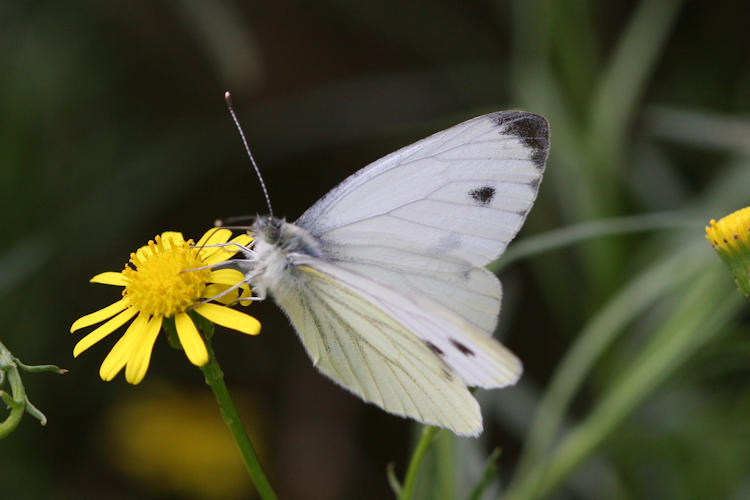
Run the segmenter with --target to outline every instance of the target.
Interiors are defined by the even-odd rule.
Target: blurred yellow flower
[[[106,381],[112,380],[124,367],[126,380],[133,385],[141,382],[147,372],[153,347],[165,318],[173,318],[179,340],[190,362],[201,367],[210,360],[205,343],[188,312],[192,311],[217,324],[251,335],[259,334],[261,324],[253,317],[225,306],[202,301],[215,297],[241,282],[245,276],[235,269],[216,269],[212,267],[225,261],[238,252],[238,245],[247,245],[252,240],[246,233],[231,240],[232,245],[216,246],[229,242],[231,230],[214,228],[206,232],[197,243],[187,240],[178,232],[165,232],[133,253],[122,272],[105,272],[93,277],[90,282],[123,286],[122,299],[98,311],[79,318],[71,327],[71,332],[108,320],[77,343],[73,352],[75,357],[135,317],[133,321],[101,364],[100,377]],[[229,304],[241,296],[246,298],[251,293],[246,284],[217,299],[222,303]]]
[[[139,391],[115,403],[106,414],[98,441],[101,445],[101,451],[122,474],[158,496],[173,496],[181,498],[223,500],[255,497],[243,463],[237,452],[237,446],[216,410],[215,399],[209,394],[181,391],[162,385],[157,381],[144,391]],[[267,447],[263,439],[265,427],[261,411],[246,394],[240,393],[237,402],[243,420],[255,437],[253,441],[262,457]]]

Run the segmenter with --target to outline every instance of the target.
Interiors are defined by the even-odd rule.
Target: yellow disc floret
[[[170,317],[185,311],[198,302],[211,278],[211,269],[194,270],[205,265],[195,248],[191,248],[193,240],[183,241],[156,236],[155,240],[149,241],[148,246],[141,248],[138,252],[131,254],[130,262],[134,267],[127,265],[122,273],[127,283],[122,293],[129,306],[146,315]]]
[[[750,221],[750,206],[736,211],[720,219],[718,222],[712,219],[709,226],[706,227],[706,236],[716,250],[720,252],[724,252],[733,253],[747,249],[749,245]]]

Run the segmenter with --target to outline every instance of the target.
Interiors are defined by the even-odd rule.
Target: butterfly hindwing
[[[521,363],[510,351],[497,341],[447,309],[427,298],[406,294],[375,281],[366,276],[348,270],[334,263],[314,259],[302,258],[301,262],[345,288],[362,300],[391,318],[409,332],[411,340],[417,339],[423,344],[468,386],[491,388],[503,387],[516,382],[522,370]]]
[[[295,267],[293,284],[276,291],[275,298],[292,322],[315,366],[332,379],[366,401],[371,402],[392,413],[413,418],[424,423],[447,427],[462,435],[477,435],[482,428],[478,405],[460,378],[422,341],[397,320],[341,280],[341,276],[333,276],[319,269],[327,267],[326,263],[312,259]]]

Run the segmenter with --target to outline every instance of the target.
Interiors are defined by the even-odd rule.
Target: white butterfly
[[[467,387],[499,388],[515,383],[523,370],[519,359],[492,337],[500,307],[501,287],[499,280],[483,266],[497,258],[519,230],[536,197],[548,154],[549,138],[548,121],[539,115],[507,110],[477,117],[431,136],[384,157],[355,173],[317,202],[294,223],[268,216],[258,217],[249,231],[255,240],[241,265],[253,290],[262,299],[268,291],[290,319],[317,369],[350,391],[389,412],[453,430],[456,434],[476,436],[483,430],[479,406]]]

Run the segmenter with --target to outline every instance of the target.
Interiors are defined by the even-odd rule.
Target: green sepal
[[[205,338],[210,340],[213,336],[215,331],[215,326],[212,322],[200,315],[191,310],[188,313],[197,328]]]
[[[24,364],[17,359],[15,359],[16,364],[21,370],[32,373],[37,373],[50,372],[58,374],[64,374],[68,372],[68,369],[60,368],[55,365],[28,365]]]
[[[165,317],[162,324],[163,328],[166,333],[167,339],[170,346],[179,350],[184,351],[178,336],[176,328],[174,317]],[[214,324],[200,315],[192,311],[188,311],[188,314],[200,333],[205,339],[209,339],[213,336],[214,330]]]
[[[721,258],[730,269],[735,279],[735,283],[740,292],[747,298],[750,299],[750,254],[746,251],[734,251],[730,253],[725,251],[717,251]]]
[[[179,350],[183,350],[177,334],[174,317],[165,317],[162,322],[162,326],[166,334],[169,345],[173,348]]]

